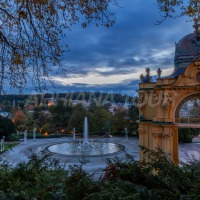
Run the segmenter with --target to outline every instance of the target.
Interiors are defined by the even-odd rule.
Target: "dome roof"
[[[199,57],[200,53],[200,35],[196,33],[192,33],[185,36],[176,44],[175,55],[174,61],[175,67],[173,74],[172,73],[171,77],[176,77],[181,74],[183,74],[186,68],[194,61],[196,57]]]

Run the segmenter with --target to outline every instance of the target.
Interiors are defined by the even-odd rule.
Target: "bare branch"
[[[52,82],[51,78],[49,74],[53,68],[62,68],[61,62],[64,52],[68,52],[67,43],[63,44],[62,38],[66,30],[70,30],[73,25],[77,23],[83,24],[95,23],[99,23],[105,26],[111,26],[115,21],[115,15],[109,11],[109,4],[118,5],[114,0],[103,0],[99,1],[95,0],[75,0],[71,1],[61,0],[21,0],[13,1],[1,0],[0,5],[0,16],[1,20],[0,29],[0,50],[3,55],[1,53],[0,66],[0,92],[1,94],[6,83],[7,83],[16,88],[21,92],[24,85],[31,82],[35,87],[41,91],[46,85],[46,80]],[[83,21],[80,20],[80,13],[83,17]]]

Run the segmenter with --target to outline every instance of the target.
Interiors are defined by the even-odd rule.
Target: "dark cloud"
[[[186,32],[188,26],[189,33],[191,25],[185,23],[184,19],[178,22],[175,20],[170,20],[158,26],[155,25],[156,21],[161,19],[159,16],[156,3],[152,3],[151,1],[138,0],[134,1],[127,0],[125,2],[121,0],[119,2],[122,7],[117,9],[117,21],[113,28],[107,29],[102,27],[100,28],[91,27],[88,29],[82,30],[78,28],[74,31],[72,31],[70,37],[72,38],[70,47],[71,51],[66,57],[66,63],[70,63],[74,65],[72,68],[77,74],[85,74],[95,71],[95,67],[104,67],[102,66],[113,67],[117,69],[110,72],[101,72],[100,74],[106,75],[123,73],[127,73],[130,71],[134,72],[134,68],[142,67],[146,65],[157,66],[164,68],[168,67],[173,64],[174,50],[173,51],[174,43],[178,41]],[[164,57],[152,57],[156,49],[157,52],[170,50],[169,54]],[[139,59],[134,59],[134,57],[139,57]],[[183,23],[185,27],[183,32]]]
[[[49,92],[61,92],[65,93],[68,92],[74,92],[81,91],[90,92],[95,91],[117,93],[127,94],[136,95],[136,91],[137,87],[136,85],[140,82],[137,80],[135,81],[129,80],[126,81],[119,84],[99,85],[94,85],[82,84],[78,84],[67,86],[59,86],[59,88],[57,88],[57,90],[54,88],[49,89]]]

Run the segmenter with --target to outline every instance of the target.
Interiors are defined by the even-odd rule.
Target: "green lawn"
[[[6,151],[10,149],[11,149],[18,144],[20,143],[18,142],[5,142],[5,151]]]

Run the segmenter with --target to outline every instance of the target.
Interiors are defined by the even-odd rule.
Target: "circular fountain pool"
[[[97,156],[111,154],[119,152],[125,150],[125,146],[118,144],[108,142],[96,141],[87,142],[83,141],[75,141],[71,142],[68,142],[57,144],[52,145],[48,147],[47,146],[47,150],[53,153],[66,155],[73,156],[83,155],[88,156]]]

